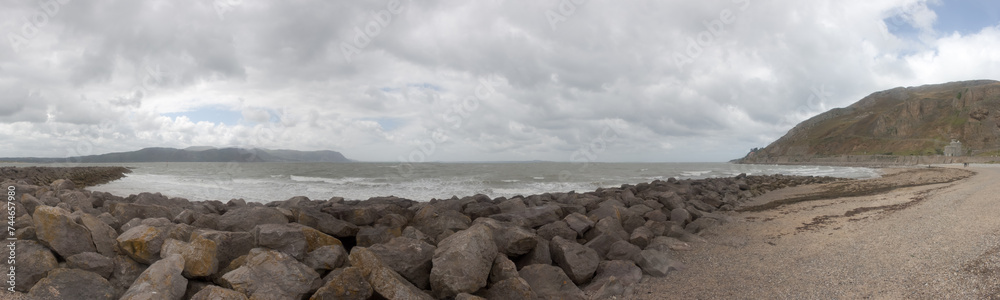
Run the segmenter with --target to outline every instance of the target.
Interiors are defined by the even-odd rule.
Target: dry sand
[[[647,278],[633,289],[629,299],[982,299],[1000,299],[1000,166],[977,166],[968,168],[978,174],[954,182],[905,187],[878,194],[798,202],[758,211],[728,212],[736,221],[702,232],[708,243],[693,244],[692,250],[675,252],[676,257],[686,265],[686,269],[661,278]],[[792,188],[771,192],[743,204],[744,208],[790,198],[806,199],[818,193],[848,194],[852,191],[876,189],[888,185],[903,186],[921,182],[941,182],[960,175],[966,169],[960,167],[947,169],[891,169],[882,179],[845,182]]]

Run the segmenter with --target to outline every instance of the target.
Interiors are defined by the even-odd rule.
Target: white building
[[[962,156],[963,152],[962,147],[962,143],[957,140],[953,139],[951,143],[947,146],[944,147],[944,155],[947,156]]]

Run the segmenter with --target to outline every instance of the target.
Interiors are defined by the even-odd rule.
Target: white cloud
[[[558,9],[560,1],[512,2],[402,1],[403,8],[348,63],[341,52],[341,42],[349,42],[388,1],[364,3],[315,1],[290,3],[245,2],[229,8],[221,18],[210,5],[116,1],[70,2],[17,53],[5,43],[0,51],[0,127],[6,131],[0,156],[64,156],[70,147],[99,153],[155,146],[182,147],[199,145],[338,150],[354,160],[393,161],[434,143],[426,160],[570,160],[572,154],[601,140],[607,145],[594,159],[602,161],[723,161],[780,137],[797,122],[830,108],[845,106],[876,90],[957,80],[998,78],[1000,30],[991,26],[971,35],[936,33],[936,15],[926,0],[807,1],[716,1],[584,2],[553,27],[545,12]],[[185,117],[167,118],[163,114],[190,111],[204,106],[239,112],[245,123],[193,122]],[[11,3],[0,14],[0,32],[18,34],[23,19],[35,12],[37,6]],[[892,35],[903,24],[918,29],[917,37]],[[675,53],[691,60],[679,68]],[[390,129],[377,120],[391,120]]]

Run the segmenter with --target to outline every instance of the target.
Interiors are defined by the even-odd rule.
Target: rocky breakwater
[[[241,201],[194,201],[147,193],[122,197],[76,188],[59,180],[43,186],[22,180],[6,180],[3,186],[14,186],[20,203],[15,212],[16,246],[18,258],[16,290],[41,299],[145,299],[151,295],[164,299],[603,299],[624,294],[644,276],[662,276],[685,268],[673,258],[675,251],[689,251],[691,243],[703,242],[698,233],[730,219],[724,211],[749,198],[774,189],[802,184],[829,182],[834,178],[742,175],[723,179],[657,181],[581,193],[569,192],[491,199],[484,195],[420,202],[394,197],[377,197],[362,201],[347,201],[337,197],[319,201],[301,197],[264,204]]]

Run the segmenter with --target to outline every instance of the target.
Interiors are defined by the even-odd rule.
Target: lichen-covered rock
[[[169,228],[165,227],[157,227],[145,225],[139,225],[132,228],[118,236],[117,241],[121,250],[131,258],[141,263],[150,264],[161,258],[159,254],[164,242],[167,238]]]
[[[118,233],[109,225],[92,215],[88,214],[82,214],[80,218],[81,223],[89,230],[97,252],[108,257],[112,257],[116,255],[117,239]]]
[[[61,257],[68,257],[79,253],[96,251],[90,232],[87,228],[74,222],[69,212],[63,209],[54,207],[43,206],[36,208],[34,215],[32,216],[35,227],[37,237],[40,242],[54,251]]]
[[[475,224],[468,229],[457,232],[440,242],[432,260],[432,268],[430,276],[430,283],[433,291],[442,297],[453,297],[462,292],[473,293],[485,286],[495,258],[498,252],[491,230],[483,224]]]
[[[282,252],[263,248],[253,248],[247,256],[246,261],[242,266],[222,276],[223,281],[237,291],[249,296],[250,298],[269,299],[268,297],[298,299],[320,284],[319,279],[319,274],[307,266],[297,261],[292,257]]]
[[[424,289],[429,289],[429,275],[431,271],[432,261],[436,248],[432,245],[418,240],[402,237],[398,237],[385,244],[378,244],[368,248],[368,249],[376,254],[386,266],[395,271],[419,288]]]
[[[364,276],[360,268],[354,267],[349,267],[341,270],[338,274],[334,274],[322,287],[313,294],[310,300],[365,300],[370,298],[373,294],[373,289]]]
[[[248,232],[231,232],[211,230],[197,230],[192,234],[191,239],[202,238],[216,242],[216,257],[220,267],[227,266],[236,258],[247,254],[254,246],[254,240],[252,234]]]
[[[121,300],[160,299],[181,299],[185,293],[188,281],[182,275],[184,267],[185,261],[181,255],[173,254],[162,259],[152,264],[139,276],[128,290],[121,298]]]
[[[95,300],[106,299],[113,299],[114,291],[109,282],[96,273],[86,271],[77,269],[65,269],[61,268],[49,271],[48,275],[33,286],[27,295],[33,299],[91,299]]]
[[[601,259],[597,252],[590,248],[579,244],[573,241],[558,236],[553,238],[550,244],[550,249],[553,261],[555,263],[564,270],[565,274],[571,278],[573,282],[579,285],[587,282],[591,279],[599,264]]]
[[[78,269],[95,273],[106,279],[110,277],[114,269],[114,264],[111,258],[107,257],[95,252],[84,252],[66,258],[67,266],[71,268]]]
[[[192,296],[189,300],[249,300],[246,296],[236,291],[216,286],[207,286]]]
[[[300,229],[306,241],[306,251],[309,252],[313,251],[321,247],[338,245],[343,246],[343,243],[337,238],[327,234],[314,228],[295,223],[290,224]]]
[[[181,255],[185,260],[183,271],[184,276],[189,277],[205,277],[213,274],[219,269],[219,264],[217,254],[217,246],[216,242],[200,236],[194,235],[189,243],[173,239],[168,239],[163,245],[160,255],[166,257],[175,254]]]

